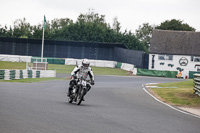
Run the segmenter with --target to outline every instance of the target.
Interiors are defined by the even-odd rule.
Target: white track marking
[[[200,116],[190,113],[183,111],[172,106],[168,104],[161,101],[154,96],[150,93],[149,94],[149,90],[148,92],[143,84],[142,83],[143,89],[143,90],[157,101],[175,110],[185,114],[190,115],[195,117],[200,118]]]

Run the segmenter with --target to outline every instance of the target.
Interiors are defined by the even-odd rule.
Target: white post
[[[44,23],[43,26],[43,31],[42,44],[41,57],[41,62],[43,62],[43,55],[44,43]]]
[[[38,65],[37,59],[36,57],[36,70],[38,70],[37,63]]]
[[[26,62],[26,68],[28,71],[28,62]]]

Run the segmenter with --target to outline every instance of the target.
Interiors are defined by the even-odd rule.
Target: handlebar
[[[94,81],[92,82],[91,80],[87,80],[82,77],[84,76],[78,77],[75,75],[71,75],[75,78],[73,79],[80,80],[85,80],[86,82],[92,84],[90,85],[94,85]]]

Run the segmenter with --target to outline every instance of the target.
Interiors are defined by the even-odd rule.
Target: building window
[[[196,62],[200,62],[200,57],[191,56],[191,61]]]
[[[158,58],[160,60],[173,60],[173,55],[159,55]]]

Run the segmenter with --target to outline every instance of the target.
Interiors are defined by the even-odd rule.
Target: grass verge
[[[111,68],[95,67],[90,67],[92,68],[95,75],[114,75],[127,76],[128,74],[128,72],[127,71],[115,68]],[[22,62],[14,62],[0,61],[0,69],[26,69],[26,63]],[[48,64],[48,70],[56,70],[56,73],[61,73],[70,74],[74,68],[76,66],[62,65],[52,64]],[[32,79],[27,79],[11,80],[0,80],[0,82],[14,82],[27,83],[38,82],[50,80],[61,79],[65,79],[63,78],[30,78]]]
[[[127,71],[116,68],[111,68],[95,67],[91,67],[95,75],[114,75],[127,76],[128,74],[128,72]],[[74,68],[76,66],[65,65],[49,64],[48,66],[49,70],[56,70],[56,73],[65,73],[70,74]]]
[[[0,61],[0,69],[26,69],[26,63],[24,62],[10,62],[4,61]]]
[[[116,68],[112,68],[96,67],[90,67],[92,68],[95,75],[116,75],[125,76],[129,75],[127,71]],[[64,65],[52,64],[48,64],[48,70],[56,70],[56,73],[61,73],[70,74],[74,68],[76,66]],[[0,61],[0,69],[26,69],[26,63],[22,62],[14,62]]]
[[[53,80],[65,80],[65,78],[26,78],[28,79],[23,79],[9,80],[0,80],[0,82],[9,82],[14,83],[12,82],[26,83],[40,82],[44,81]]]
[[[177,82],[167,83],[163,83],[155,85],[158,87],[150,87],[148,88],[151,93],[159,99],[169,104],[177,106],[194,107],[200,108],[200,98],[198,95],[194,94],[193,85],[193,80],[186,80],[188,81]],[[154,84],[153,86],[155,86]]]

